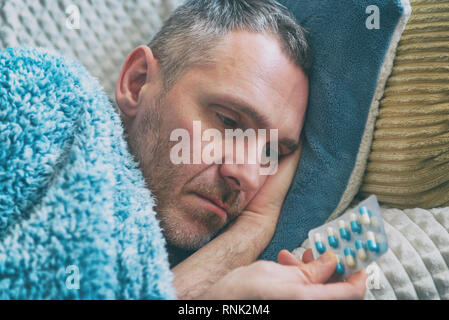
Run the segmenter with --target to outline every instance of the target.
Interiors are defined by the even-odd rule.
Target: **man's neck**
[[[167,243],[167,248],[168,256],[170,267],[171,268],[175,267],[178,264],[194,253],[194,251],[181,249],[172,245]]]

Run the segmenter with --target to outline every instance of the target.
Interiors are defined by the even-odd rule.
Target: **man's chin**
[[[215,214],[198,209],[194,210],[181,210],[159,211],[159,212],[170,213],[168,214],[162,214],[161,217],[160,222],[164,236],[169,244],[175,247],[185,250],[196,250],[202,247],[206,244],[224,227],[223,222]]]
[[[212,239],[212,235],[199,235],[197,234],[193,235],[189,234],[189,235],[185,234],[179,235],[172,235],[164,233],[165,238],[170,245],[179,249],[187,251],[195,251],[199,249],[208,243]]]
[[[175,224],[161,222],[164,237],[169,244],[179,249],[192,251],[193,250],[197,250],[207,244],[213,237],[218,231],[214,232],[207,228],[206,226],[197,224],[192,226],[192,222],[178,223],[173,223]]]

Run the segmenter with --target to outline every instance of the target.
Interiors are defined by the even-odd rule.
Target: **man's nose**
[[[259,165],[257,164],[228,164],[224,163],[220,165],[220,173],[229,185],[233,189],[245,192],[250,192],[254,191],[258,189],[260,184]]]
[[[228,183],[233,189],[245,192],[250,192],[258,190],[262,181],[262,178],[260,174],[260,160],[257,154],[261,147],[259,144],[264,143],[260,141],[247,141],[244,145],[244,150],[240,149],[235,145],[235,149],[231,148],[224,148],[224,156],[222,164],[220,166],[220,174]]]

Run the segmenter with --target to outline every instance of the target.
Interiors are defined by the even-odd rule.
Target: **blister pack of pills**
[[[336,269],[336,273],[344,279],[364,268],[384,254],[388,249],[388,244],[380,209],[376,196],[372,195],[362,202],[357,206],[337,219],[310,231],[308,236],[312,249],[314,258],[317,258],[326,251],[332,251],[337,255],[338,261]]]

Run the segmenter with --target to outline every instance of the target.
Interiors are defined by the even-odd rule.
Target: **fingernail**
[[[318,258],[318,261],[323,264],[328,264],[333,262],[337,260],[336,257],[336,255],[332,252],[328,251],[326,252]]]

